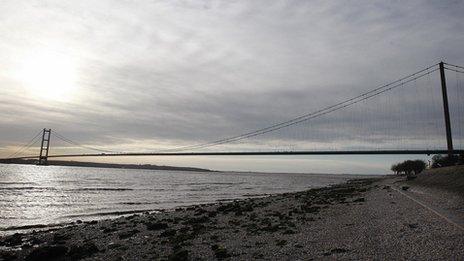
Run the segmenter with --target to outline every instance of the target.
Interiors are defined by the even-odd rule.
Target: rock
[[[30,238],[30,243],[33,245],[37,245],[42,243],[43,241],[43,240],[34,236]]]
[[[221,259],[227,258],[231,256],[228,252],[226,248],[223,246],[222,246],[215,244],[216,245],[212,245],[211,249],[212,249],[216,257],[216,258]]]
[[[334,254],[345,253],[349,251],[349,250],[341,248],[335,248],[331,250],[329,251],[331,252],[327,252],[322,255],[326,256],[329,256]]]
[[[29,249],[33,247],[30,243],[24,243],[21,247],[21,249]]]
[[[189,260],[188,253],[188,251],[184,249],[180,249],[171,254],[168,258],[169,261],[185,261]]]
[[[134,214],[132,215],[128,216],[127,215],[126,220],[131,220],[138,216],[139,215]]]
[[[287,241],[285,240],[277,240],[276,245],[279,246],[283,246],[287,244]]]
[[[352,201],[354,202],[365,202],[365,198],[358,198],[354,200]]]
[[[253,212],[253,213],[250,214],[249,219],[252,220],[252,221],[257,219],[258,217],[258,215],[257,214]]]
[[[59,243],[64,243],[65,241],[66,240],[70,238],[70,235],[68,234],[56,233],[53,235],[53,239],[54,243],[58,244]]]
[[[166,218],[164,219],[161,220],[168,223],[173,223],[174,221],[174,219],[170,218]]]
[[[80,224],[83,223],[82,220],[76,220],[76,224]]]
[[[208,222],[211,219],[207,216],[200,216],[202,217],[195,218],[191,218],[186,221],[185,224],[196,224]]]
[[[145,224],[148,230],[157,230],[166,229],[170,226],[166,223],[160,222],[146,222]]]
[[[111,233],[117,231],[117,229],[115,228],[102,227],[102,232],[105,233]]]
[[[98,248],[93,242],[87,242],[82,245],[75,245],[70,248],[68,255],[70,258],[75,260],[84,258],[89,257],[100,250]]]
[[[217,212],[215,211],[211,211],[209,212],[208,213],[208,217],[216,217],[217,216]]]
[[[233,202],[228,204],[219,206],[217,209],[218,212],[228,213],[229,212],[236,212],[234,213],[238,216],[243,214],[243,212],[249,212],[253,211],[253,207],[250,203],[240,202],[242,203],[237,202]]]
[[[408,186],[402,186],[402,190],[406,191],[411,187]]]
[[[11,246],[16,246],[22,244],[22,235],[18,233],[16,233],[9,237],[8,237],[2,241],[0,245]]]
[[[140,232],[140,231],[136,229],[132,229],[134,230],[124,231],[119,233],[118,235],[119,239],[124,239],[129,238],[136,234],[136,233]]]
[[[200,233],[206,231],[207,227],[205,225],[201,224],[193,224],[191,228],[192,228],[192,233]]]
[[[180,222],[181,220],[182,222],[182,218],[178,217],[176,217],[173,219],[173,223],[175,224],[179,224]]]
[[[110,249],[114,249],[119,248],[123,245],[120,244],[111,242],[112,243],[108,244],[107,248]]]
[[[317,213],[319,212],[321,208],[317,206],[315,206],[311,207],[306,205],[307,206],[302,206],[302,210],[307,213]]]
[[[202,208],[197,208],[199,209],[196,209],[194,214],[195,216],[199,216],[207,212],[207,211]]]
[[[410,223],[412,224],[408,224],[409,228],[414,229],[418,228],[418,223]]]
[[[279,224],[271,225],[273,224],[268,224],[267,226],[263,227],[262,228],[263,231],[274,232],[276,232],[284,228]]]
[[[344,253],[349,251],[347,249],[339,248],[334,248],[336,249],[332,249],[331,252],[334,253]]]
[[[25,260],[28,261],[34,261],[51,260],[61,258],[65,256],[68,250],[69,249],[65,246],[47,245],[49,246],[45,246],[39,247],[35,249],[27,256]]]
[[[170,237],[175,235],[176,234],[176,230],[172,229],[167,230],[163,231],[160,235],[160,237]]]
[[[296,232],[294,230],[288,229],[284,231],[283,234],[288,234],[286,235],[291,234],[296,234]]]
[[[17,259],[17,257],[16,253],[7,251],[0,251],[0,260],[9,261]]]
[[[237,226],[241,225],[241,220],[235,219],[231,220],[229,220],[228,223],[230,225]]]
[[[192,243],[190,242],[194,237],[195,239],[196,234],[192,233],[177,233],[176,235],[170,238],[170,242],[172,246],[176,248],[180,248],[180,246],[190,245]]]

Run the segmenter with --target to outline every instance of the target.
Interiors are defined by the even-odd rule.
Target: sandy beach
[[[242,260],[295,260],[330,259],[367,260],[377,259],[386,260],[408,259],[423,260],[461,260],[464,256],[464,231],[462,211],[462,196],[439,189],[424,190],[424,184],[405,183],[403,176],[387,178],[352,180],[344,184],[300,192],[275,195],[265,197],[181,208],[154,213],[146,213],[109,220],[76,223],[68,227],[8,236],[0,239],[0,259],[5,260],[209,260],[221,259]]]

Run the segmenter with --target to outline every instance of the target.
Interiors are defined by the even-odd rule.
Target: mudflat
[[[365,260],[379,259],[456,260],[464,258],[464,229],[459,216],[453,216],[452,207],[442,213],[439,206],[428,206],[438,201],[424,201],[415,197],[414,184],[403,183],[402,178],[389,178],[352,180],[344,184],[299,192],[274,195],[265,197],[202,205],[123,217],[111,220],[79,222],[63,228],[13,235],[0,238],[0,259],[7,260],[174,260],[214,260],[218,259],[247,260],[255,259],[272,260],[346,259]],[[449,195],[438,192],[426,192],[437,194],[433,198]]]

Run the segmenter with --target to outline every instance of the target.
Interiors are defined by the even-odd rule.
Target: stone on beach
[[[364,179],[331,186],[304,191],[222,203],[201,205],[154,213],[148,213],[95,222],[89,222],[49,231],[39,231],[33,234],[13,235],[0,239],[2,245],[11,248],[10,252],[0,252],[0,257],[21,260],[63,259],[114,260],[195,260],[238,259],[242,260],[261,259],[319,259],[323,258],[352,259],[454,259],[464,255],[464,234],[440,219],[434,214],[416,204],[391,188],[399,186],[396,179]],[[18,249],[24,243],[34,247]],[[443,247],[438,249],[431,247],[437,244]],[[416,240],[420,234],[420,243]]]

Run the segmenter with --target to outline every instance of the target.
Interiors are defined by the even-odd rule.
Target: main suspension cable
[[[38,140],[36,140],[42,132],[43,131],[39,131],[34,137],[30,139],[30,141],[23,146],[19,148],[19,149],[8,156],[7,158],[13,158],[17,155],[33,146]]]
[[[407,76],[374,89],[366,92],[354,97],[338,103],[310,113],[297,117],[287,121],[276,124],[260,129],[239,135],[205,143],[193,145],[170,149],[162,150],[160,151],[182,151],[194,149],[204,148],[236,141],[260,135],[274,131],[306,121],[349,106],[352,105],[390,90],[422,77],[438,70],[438,68],[431,70],[432,68],[437,66],[438,64],[433,65]]]
[[[61,140],[69,144],[73,145],[86,149],[100,152],[113,153],[122,153],[120,152],[109,150],[100,149],[93,147],[85,145],[83,145],[65,137],[56,131],[54,131],[54,135]]]

